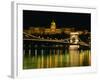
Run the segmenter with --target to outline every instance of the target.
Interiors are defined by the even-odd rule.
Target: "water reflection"
[[[70,55],[69,53],[70,57],[70,66],[79,66],[80,65],[79,62],[80,60],[79,57],[80,59],[79,55],[80,55],[78,50],[69,50]]]
[[[91,65],[91,57],[90,50],[86,50],[70,49],[65,48],[67,49],[52,49],[54,48],[50,49],[48,48],[42,49],[38,49],[38,50],[34,48],[35,49],[29,50],[23,50],[24,52],[23,65],[23,69],[27,69],[42,68],[47,68],[62,67],[68,67],[83,66],[87,66]]]

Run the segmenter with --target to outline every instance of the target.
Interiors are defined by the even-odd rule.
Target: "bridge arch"
[[[70,43],[74,44],[78,44],[79,40],[79,33],[77,32],[71,32],[70,35]]]

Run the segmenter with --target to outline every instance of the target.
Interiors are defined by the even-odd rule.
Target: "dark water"
[[[53,68],[64,67],[68,67],[83,66],[90,66],[91,64],[91,55],[90,50],[86,50],[70,49],[51,49],[47,50],[49,49],[42,50],[44,49],[38,50],[35,49],[33,52],[33,54],[31,50],[25,51],[24,49],[23,62],[23,69],[29,69],[44,68]]]

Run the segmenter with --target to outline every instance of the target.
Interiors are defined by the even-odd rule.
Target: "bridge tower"
[[[78,43],[79,41],[79,33],[77,32],[71,32],[70,35],[70,44],[73,44],[68,47],[71,49],[78,49],[79,47]]]

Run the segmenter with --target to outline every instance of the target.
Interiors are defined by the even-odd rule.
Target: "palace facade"
[[[49,28],[41,27],[32,27],[34,26],[30,27],[28,27],[30,28],[26,30],[25,28],[24,31],[25,32],[26,32],[30,34],[59,34],[63,33],[68,34],[71,32],[75,31],[75,29],[73,28],[64,28],[66,27],[57,28],[55,21],[53,20],[51,23],[51,24]]]

